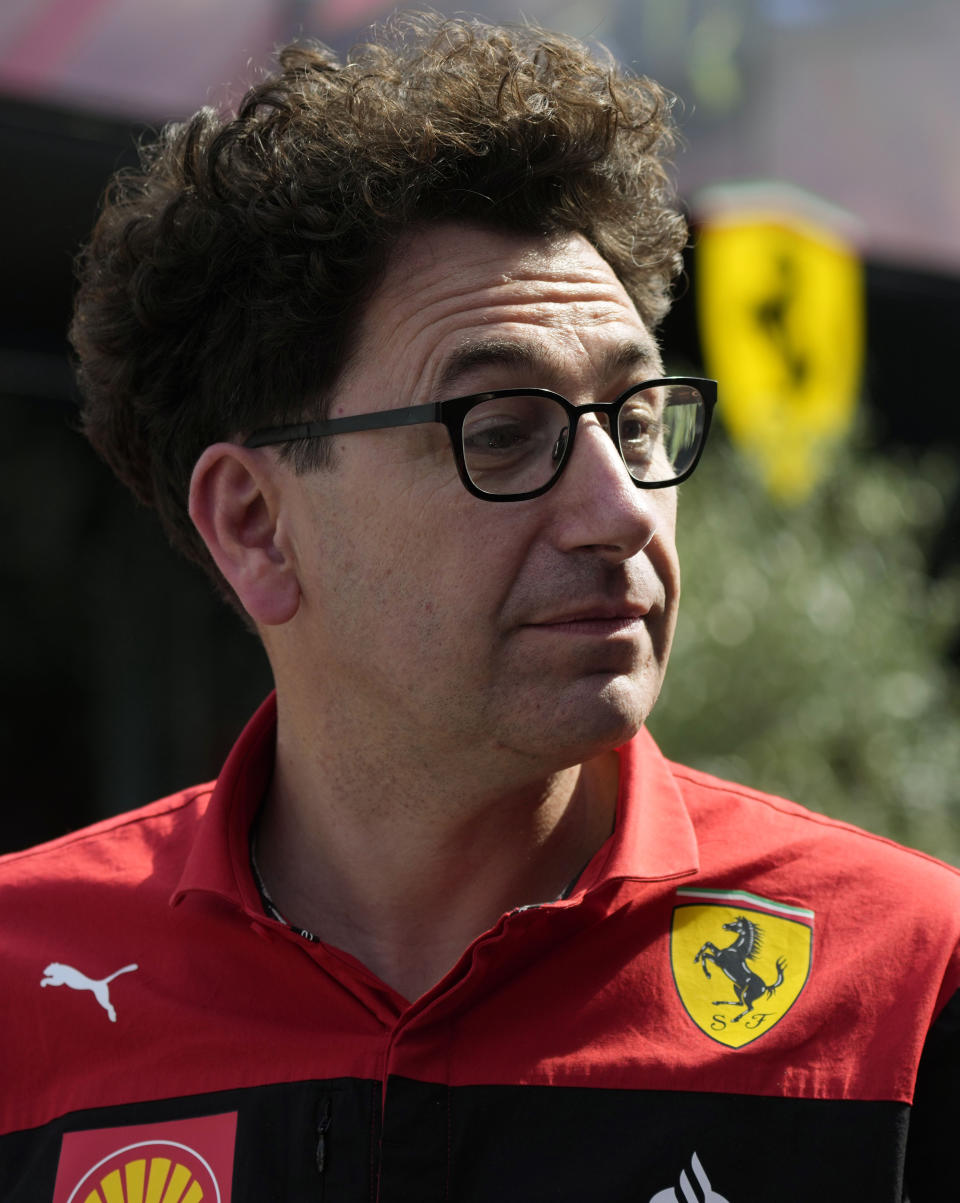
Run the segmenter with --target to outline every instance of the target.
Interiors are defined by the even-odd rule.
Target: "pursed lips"
[[[632,603],[616,603],[589,606],[562,612],[537,619],[524,625],[531,628],[560,633],[566,632],[599,635],[606,635],[629,631],[643,624],[653,607]]]

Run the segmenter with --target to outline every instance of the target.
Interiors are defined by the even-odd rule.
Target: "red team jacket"
[[[504,1203],[829,1203],[943,1203],[960,1197],[953,1147],[960,1132],[960,872],[791,803],[665,761],[645,730],[622,751],[617,826],[565,900],[508,912],[426,995],[409,1004],[348,954],[305,938],[266,916],[250,870],[249,830],[271,773],[276,715],[271,699],[246,727],[218,780],[0,862],[3,961],[0,1102],[0,1199],[5,1203]]]

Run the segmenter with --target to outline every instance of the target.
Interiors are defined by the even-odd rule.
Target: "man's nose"
[[[649,491],[638,488],[631,477],[610,433],[608,421],[590,413],[580,419],[573,448],[562,477],[551,492],[557,507],[558,541],[563,550],[592,549],[612,563],[619,563],[630,558],[645,548],[656,534],[659,508]]]

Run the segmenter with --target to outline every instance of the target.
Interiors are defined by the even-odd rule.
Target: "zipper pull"
[[[331,1121],[331,1102],[329,1096],[323,1100],[317,1125],[317,1140],[315,1156],[317,1171],[322,1176],[325,1170],[327,1147],[326,1148],[327,1136]]]

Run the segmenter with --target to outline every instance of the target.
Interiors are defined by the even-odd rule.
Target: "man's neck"
[[[275,775],[259,822],[257,855],[260,872],[276,906],[288,920],[354,956],[403,997],[414,1000],[443,977],[467,946],[510,908],[557,899],[613,830],[617,793],[617,759],[614,752],[535,781],[493,791],[473,788],[458,774],[406,766],[373,764],[354,748],[348,757],[304,738],[287,739],[281,723]]]

